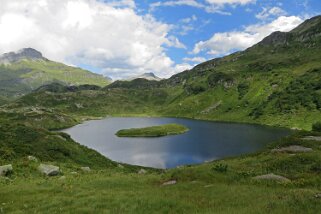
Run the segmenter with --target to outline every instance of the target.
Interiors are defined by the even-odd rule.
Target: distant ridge
[[[130,81],[136,79],[143,79],[150,80],[159,81],[163,79],[159,77],[154,74],[155,73],[149,72],[151,73],[146,73],[136,76],[131,77],[127,79],[124,80]]]

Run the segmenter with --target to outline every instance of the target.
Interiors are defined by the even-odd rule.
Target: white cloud
[[[207,60],[203,57],[195,57],[189,58],[187,57],[182,59],[186,62],[201,63]]]
[[[240,5],[245,5],[250,3],[254,3],[257,1],[255,0],[207,0],[204,2],[199,1],[195,0],[169,0],[165,1],[160,1],[150,4],[150,10],[152,11],[159,7],[167,7],[184,6],[188,6],[197,8],[202,9],[209,13],[217,13],[223,15],[231,15],[231,13],[229,12],[224,11],[224,6],[227,5],[233,5],[231,6]]]
[[[205,51],[209,54],[217,56],[229,54],[233,51],[245,49],[257,43],[270,34],[275,31],[281,31],[286,32],[291,30],[304,21],[300,17],[292,16],[281,16],[267,24],[261,24],[251,25],[246,27],[241,31],[235,31],[219,33],[215,33],[209,40],[205,41],[201,41],[197,43],[194,47],[193,53],[196,54]]]
[[[263,20],[265,20],[269,18],[274,17],[283,16],[287,14],[288,13],[279,7],[273,7],[271,8],[263,8],[261,12],[256,15],[256,18]]]
[[[174,62],[166,55],[164,46],[186,48],[178,39],[170,35],[171,26],[160,22],[150,15],[138,15],[135,9],[135,4],[134,0],[111,1],[106,2],[95,0],[30,0],[26,1],[18,0],[1,0],[0,15],[0,53],[16,50],[26,47],[32,47],[42,52],[47,58],[69,64],[86,64],[93,67],[100,68],[107,74],[115,78],[126,75],[126,71],[131,75],[151,71],[162,77],[167,77],[178,71]]]
[[[208,3],[213,4],[236,4],[245,5],[250,3],[254,3],[257,1],[255,0],[206,0]]]
[[[150,9],[153,10],[158,7],[165,6],[189,6],[199,8],[203,8],[204,6],[204,5],[195,0],[171,0],[167,1],[161,1],[153,3],[150,5]]]

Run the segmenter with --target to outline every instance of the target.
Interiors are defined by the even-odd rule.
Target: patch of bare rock
[[[279,175],[276,175],[272,173],[269,174],[261,175],[254,177],[253,178],[253,179],[258,180],[269,180],[281,182],[290,182],[290,179],[287,178]]]
[[[309,148],[297,145],[293,145],[289,146],[280,148],[272,149],[271,151],[274,153],[279,153],[286,152],[293,153],[297,153],[312,152],[313,151],[312,148]]]

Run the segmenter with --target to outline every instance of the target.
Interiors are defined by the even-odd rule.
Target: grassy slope
[[[321,18],[317,16],[317,26],[313,20],[305,23],[290,33],[281,34],[287,38],[285,42],[277,37],[271,36],[247,50],[233,54],[219,59],[215,59],[201,64],[189,71],[185,71],[170,78],[159,82],[139,79],[129,82],[115,82],[102,90],[90,91],[81,91],[65,93],[55,93],[39,92],[24,97],[14,104],[13,109],[33,105],[54,109],[77,118],[84,117],[115,115],[152,115],[195,118],[199,119],[231,121],[265,124],[269,125],[310,130],[313,123],[321,120],[321,54],[320,49],[321,45],[320,28]]]
[[[173,135],[182,134],[188,131],[188,128],[182,125],[176,124],[165,124],[165,125],[140,128],[135,128],[119,130],[116,134],[119,137],[158,137],[162,136]]]
[[[163,213],[296,213],[317,213],[320,209],[320,199],[314,198],[315,194],[321,192],[321,157],[320,142],[306,141],[301,140],[302,135],[312,133],[301,133],[271,145],[270,148],[296,144],[313,148],[313,152],[292,155],[272,153],[268,149],[259,153],[170,170],[164,172],[149,169],[147,174],[137,175],[138,167],[127,166],[120,168],[107,159],[93,159],[86,154],[86,149],[69,141],[66,145],[58,135],[39,128],[54,129],[72,125],[79,122],[83,119],[108,115],[159,115],[180,116],[207,119],[252,122],[310,129],[312,123],[321,119],[319,103],[320,60],[319,41],[314,42],[318,45],[308,44],[295,44],[288,47],[258,47],[217,60],[211,61],[167,80],[156,86],[152,83],[133,84],[129,87],[110,87],[103,90],[89,90],[61,93],[42,91],[25,96],[19,100],[2,108],[1,115],[2,138],[1,145],[7,157],[1,156],[0,165],[12,163],[15,170],[9,179],[0,179],[0,210],[13,213],[30,212],[89,212],[148,213],[154,212]],[[57,178],[43,178],[35,169],[37,165],[26,160],[26,155],[32,153],[40,156],[42,161],[60,165],[67,180],[62,181]],[[287,184],[253,181],[252,176],[273,172],[287,177],[293,181]],[[75,175],[70,174],[84,164],[89,165],[94,169],[92,173]],[[162,188],[161,183],[175,178],[179,184]],[[51,145],[56,145],[57,157],[50,154]],[[112,163],[106,170],[99,162]],[[37,145],[32,139],[40,139],[41,145]],[[36,153],[38,148],[43,148],[44,152]],[[35,151],[26,148],[31,145]]]
[[[147,170],[147,174],[137,174],[137,170],[129,170],[125,168],[111,168],[104,170],[94,170],[88,174],[81,173],[77,175],[70,174],[71,170],[76,170],[65,165],[61,165],[66,179],[60,180],[53,178],[45,179],[35,171],[32,163],[26,162],[22,165],[14,165],[19,171],[12,175],[10,180],[0,180],[1,190],[0,207],[5,213],[34,212],[48,213],[59,212],[67,213],[72,212],[82,213],[91,212],[130,213],[245,213],[318,213],[321,207],[320,200],[313,196],[321,191],[321,155],[320,142],[304,141],[298,135],[269,146],[272,148],[283,145],[288,145],[293,143],[314,148],[313,152],[309,153],[292,155],[285,153],[277,154],[266,151],[260,153],[193,166],[187,166],[162,172]],[[281,183],[258,181],[250,179],[254,176],[267,173],[276,173],[292,179],[291,183]],[[179,182],[171,186],[161,186],[162,182],[175,179]],[[26,170],[31,174],[25,178],[21,176]]]
[[[45,84],[53,82],[58,82],[69,85],[73,85],[92,84],[101,86],[105,86],[109,84],[108,80],[102,76],[79,68],[72,67],[59,63],[51,61],[41,60],[36,61],[36,60],[24,60],[8,65],[0,65],[0,95],[10,98],[18,97],[31,91]]]

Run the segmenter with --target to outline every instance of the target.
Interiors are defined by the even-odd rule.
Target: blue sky
[[[197,64],[209,59],[223,56],[239,50],[245,49],[258,42],[274,31],[289,31],[301,23],[306,19],[321,13],[321,5],[320,0],[189,0],[66,0],[30,0],[26,1],[16,0],[1,0],[0,15],[0,53],[18,50],[27,47],[32,47],[42,52],[44,56],[52,60],[83,68],[117,79],[138,75],[147,72],[152,72],[161,77],[169,77],[174,74],[191,68]]]
[[[190,58],[195,56],[189,53],[193,50],[195,44],[201,41],[205,41],[211,38],[216,33],[233,31],[238,30],[242,31],[244,26],[267,23],[282,15],[285,16],[296,16],[305,19],[315,15],[319,15],[321,11],[321,2],[318,0],[307,0],[303,1],[297,0],[263,0],[251,1],[247,4],[227,4],[220,6],[220,12],[208,12],[204,9],[186,5],[166,6],[161,6],[157,7],[153,10],[150,9],[152,4],[160,1],[154,0],[150,1],[144,0],[139,0],[135,2],[142,14],[146,13],[150,13],[163,22],[175,25],[175,26],[172,32],[187,49],[169,48],[167,51],[168,55],[178,63],[182,63],[184,58],[188,57]],[[262,11],[271,9],[272,8],[277,8],[285,12],[281,13],[272,14],[264,18],[258,18],[258,14],[262,13]],[[219,56],[225,55],[228,53],[224,53],[216,55],[201,53],[196,56],[208,59]],[[182,35],[182,27],[186,26],[190,30]],[[204,1],[196,1],[208,6],[210,5]],[[163,4],[167,1],[161,1]],[[188,24],[185,21],[189,20]]]

